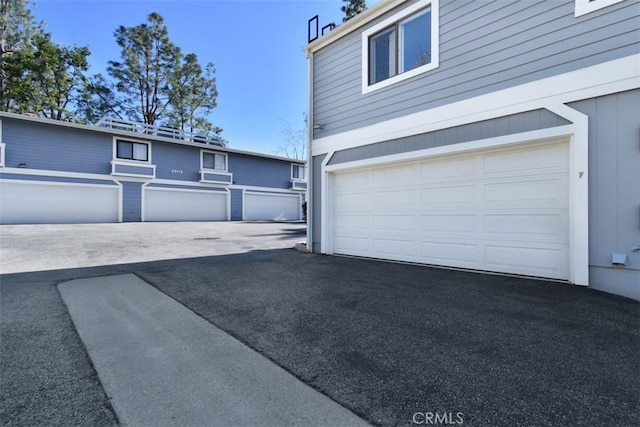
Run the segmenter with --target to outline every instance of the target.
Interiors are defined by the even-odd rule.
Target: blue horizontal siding
[[[243,191],[238,189],[231,189],[231,221],[241,221],[243,218]]]
[[[142,191],[142,183],[138,182],[122,182],[123,190],[122,218],[124,222],[141,222]]]
[[[200,149],[196,147],[182,146],[167,143],[155,142],[152,143],[152,163],[156,165],[156,177],[160,179],[169,179],[173,180],[197,182],[200,180]]]
[[[111,170],[110,162],[113,156],[113,138],[109,135],[78,129],[74,129],[53,125],[30,122],[24,122],[2,117],[2,138],[6,146],[6,152],[5,167],[17,167],[21,164],[26,164],[27,169],[51,170],[68,172],[100,174],[110,174]]]
[[[291,185],[291,162],[249,156],[230,153],[228,157],[229,171],[233,173],[233,178],[234,184],[239,185],[269,187],[281,189],[289,189]]]

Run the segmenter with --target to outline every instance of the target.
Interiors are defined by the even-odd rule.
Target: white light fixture
[[[319,130],[323,129],[323,125],[318,124],[314,124],[313,127],[314,130]]]

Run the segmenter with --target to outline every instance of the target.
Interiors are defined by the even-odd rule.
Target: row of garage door
[[[569,276],[569,144],[565,139],[548,143],[505,149],[498,149],[353,170],[336,170],[331,175],[331,207],[329,211],[328,251],[333,253],[518,274],[567,280]]]
[[[91,184],[1,180],[0,185],[0,223],[6,224],[33,223],[78,223],[117,222],[121,220],[121,191],[119,186],[114,184]],[[142,217],[144,221],[211,221],[228,220],[230,199],[228,191],[209,191],[150,187],[144,189],[142,207]],[[272,193],[244,191],[242,220],[301,220],[300,194]]]

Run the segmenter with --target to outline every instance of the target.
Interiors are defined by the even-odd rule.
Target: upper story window
[[[292,164],[292,173],[291,178],[294,180],[305,180],[306,178],[306,167],[303,165]]]
[[[575,15],[576,17],[587,14],[600,9],[617,3],[624,0],[575,0]]]
[[[369,38],[369,85],[373,84],[431,62],[431,52],[430,9],[418,13]]]
[[[227,171],[227,154],[208,152],[202,151],[202,169],[208,169],[220,171]]]
[[[420,0],[405,10],[383,21],[363,32],[362,37],[363,50],[362,55],[363,70],[362,75],[362,92],[367,93],[390,85],[438,67],[438,0]]]
[[[149,162],[149,144],[146,143],[134,142],[118,140],[116,143],[116,158],[121,159]]]

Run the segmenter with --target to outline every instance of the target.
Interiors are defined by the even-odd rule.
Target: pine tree
[[[179,129],[204,135],[218,134],[223,130],[214,126],[207,120],[207,116],[216,105],[217,93],[214,64],[209,63],[202,68],[195,53],[183,54],[179,47],[171,42],[164,20],[158,13],[150,13],[146,23],[132,27],[120,26],[115,32],[116,41],[121,49],[120,61],[109,61],[107,72],[110,78],[98,75],[92,77],[86,87],[79,108],[79,113],[84,120],[91,122],[107,115],[143,122],[150,125],[161,124]]]
[[[147,19],[147,23],[132,27],[120,26],[115,32],[116,43],[121,47],[121,61],[110,61],[106,71],[114,80],[115,86],[121,97],[121,106],[126,116],[131,119],[153,125],[159,117],[163,116],[170,104],[169,83],[169,77],[178,59],[179,49],[170,41],[164,19],[157,13],[151,13]]]
[[[168,119],[167,124],[172,127],[191,132],[195,132],[205,135],[221,133],[222,129],[213,126],[205,118],[217,105],[216,100],[218,92],[216,87],[215,70],[213,63],[206,64],[204,71],[198,62],[197,56],[193,53],[183,56],[179,53],[180,60],[171,74],[169,92],[171,100],[171,105],[167,115]]]
[[[343,22],[347,21],[358,14],[362,12],[367,8],[366,4],[366,0],[343,0],[344,5],[342,6],[341,10],[345,13],[345,17],[343,17]]]

